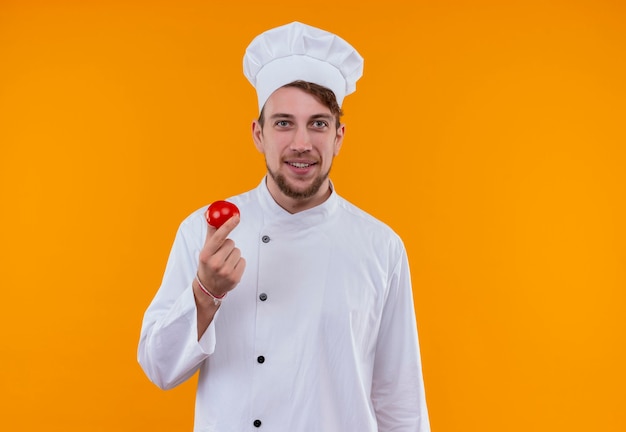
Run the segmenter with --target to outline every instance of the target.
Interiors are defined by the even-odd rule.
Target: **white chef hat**
[[[243,60],[244,74],[257,91],[259,112],[273,92],[284,85],[297,80],[303,80],[327,87],[333,91],[340,107],[345,96],[355,91],[357,81],[363,74],[363,59],[349,43],[332,33],[298,22],[292,23],[271,29],[254,38],[247,48]]]

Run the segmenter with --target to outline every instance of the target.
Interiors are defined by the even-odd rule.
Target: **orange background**
[[[149,382],[135,360],[142,315],[156,290],[179,221],[197,207],[257,186],[265,167],[250,138],[250,124],[256,113],[256,98],[241,71],[243,51],[255,34],[296,19],[335,32],[354,44],[366,60],[364,77],[344,105],[347,137],[331,174],[339,193],[389,224],[404,238],[411,259],[428,401],[433,432],[593,431],[626,431],[626,317],[626,149],[626,5],[619,0],[441,1],[226,2],[190,0],[162,1],[68,1],[0,0],[0,309],[0,431],[191,431],[195,379],[165,393]]]

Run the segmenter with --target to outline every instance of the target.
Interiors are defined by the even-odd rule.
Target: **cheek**
[[[265,146],[265,148],[264,155],[267,163],[273,165],[277,165],[280,161],[281,155],[277,148],[273,146]]]

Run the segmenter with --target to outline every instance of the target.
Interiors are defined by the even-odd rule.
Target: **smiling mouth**
[[[289,165],[298,168],[307,168],[313,165],[314,165],[314,163],[310,163],[294,162],[288,162]]]

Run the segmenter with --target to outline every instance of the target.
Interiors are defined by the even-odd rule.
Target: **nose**
[[[306,128],[296,128],[291,145],[291,150],[299,153],[303,153],[311,150],[312,146],[311,147],[311,142],[309,134]]]

